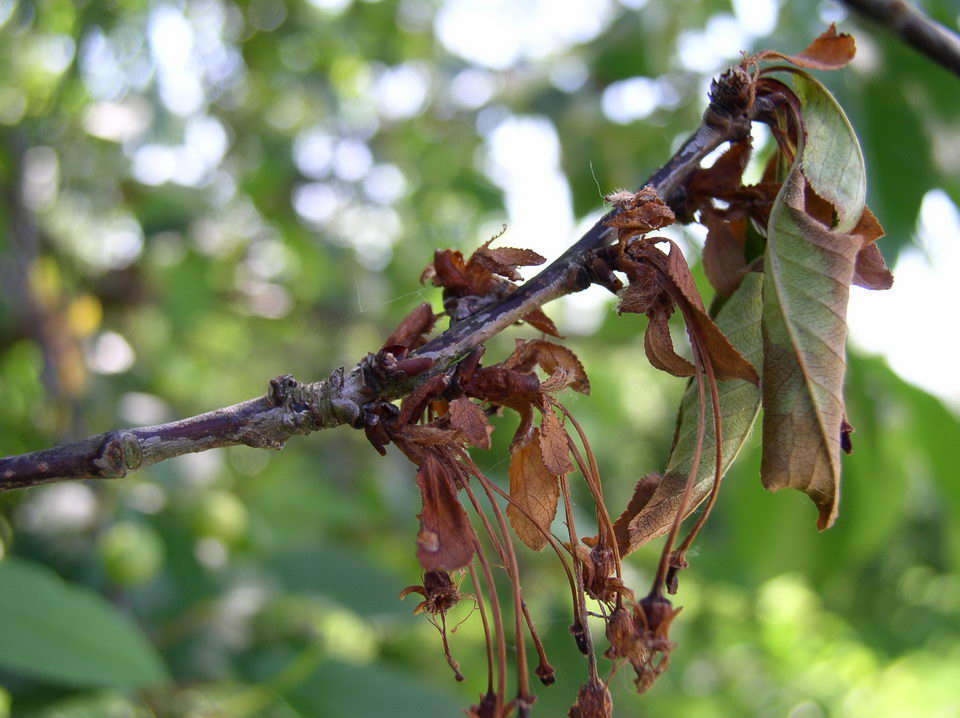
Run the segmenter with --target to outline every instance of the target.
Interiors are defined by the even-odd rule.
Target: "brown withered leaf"
[[[512,502],[507,508],[508,519],[517,535],[530,549],[541,551],[548,543],[542,531],[549,531],[557,510],[560,491],[558,476],[550,472],[544,464],[541,448],[539,429],[533,429],[530,440],[516,445],[511,449],[512,455],[509,470],[510,494]]]
[[[618,230],[618,239],[622,242],[634,236],[646,234],[674,223],[676,219],[672,210],[657,194],[653,188],[648,186],[643,188],[629,200],[617,202],[623,209],[604,223]]]
[[[411,442],[423,447],[435,446],[444,444],[448,445],[457,441],[459,437],[458,433],[453,429],[443,429],[436,426],[419,424],[405,424],[399,430],[399,437],[402,441]]]
[[[715,212],[709,211],[702,211],[701,215],[704,223],[708,230],[702,257],[704,270],[711,284],[720,296],[726,297],[731,295],[737,288],[747,270],[744,248],[748,221],[746,217],[728,221]]]
[[[486,415],[480,407],[466,397],[461,397],[449,402],[448,413],[451,427],[461,432],[475,447],[483,449],[489,449],[491,444],[490,438],[493,428],[489,423]]]
[[[385,347],[396,345],[401,345],[413,350],[425,344],[425,335],[432,331],[438,316],[433,314],[430,303],[422,303],[408,314],[384,343]]]
[[[686,205],[693,209],[705,207],[712,198],[727,199],[736,195],[741,187],[741,178],[751,156],[751,143],[748,139],[743,141],[734,143],[708,168],[697,168],[692,174],[686,186],[687,196]]]
[[[559,332],[552,320],[542,310],[538,308],[523,316],[522,320],[545,334],[558,338],[565,338]]]
[[[887,266],[881,253],[876,244],[869,244],[859,251],[855,260],[855,270],[852,283],[868,289],[879,290],[889,289],[893,286],[894,278]]]
[[[515,281],[520,281],[522,277],[516,268],[522,266],[536,266],[545,262],[545,258],[531,250],[505,247],[492,249],[488,245],[494,240],[490,240],[474,252],[468,263],[476,263],[494,273]]]
[[[544,411],[540,429],[540,434],[539,438],[541,453],[544,465],[550,473],[557,475],[564,475],[573,471],[574,467],[570,460],[566,433],[562,421],[554,411],[549,407]]]
[[[417,536],[417,557],[425,571],[451,571],[465,567],[472,559],[477,538],[467,515],[458,499],[455,479],[449,467],[431,452],[427,452],[417,474],[417,483],[421,491],[423,504],[420,516],[421,528]]]
[[[835,70],[844,67],[854,58],[856,51],[856,45],[853,36],[845,33],[838,33],[835,24],[831,24],[829,28],[817,38],[801,53],[797,55],[789,55],[774,51],[763,51],[754,57],[758,60],[768,60],[781,59],[803,68],[821,70]]]
[[[656,368],[679,377],[689,377],[695,373],[694,365],[676,353],[670,332],[668,321],[668,315],[662,312],[651,313],[644,339],[644,345],[646,354],[651,364]]]
[[[535,365],[539,365],[548,375],[553,375],[560,371],[566,372],[566,385],[581,393],[590,394],[589,380],[583,367],[576,355],[567,347],[544,340],[527,340],[517,339],[517,345],[512,355],[504,361],[504,367],[522,372],[531,372]]]
[[[759,384],[759,377],[755,368],[740,354],[706,312],[694,279],[680,249],[672,241],[656,238],[669,244],[669,255],[663,252],[645,240],[632,247],[632,256],[642,258],[660,270],[661,277],[670,281],[677,295],[676,299],[683,302],[682,308],[689,333],[696,333],[709,356],[718,380],[739,379]]]
[[[614,524],[614,533],[622,555],[626,554],[631,547],[632,542],[629,527],[631,522],[647,504],[661,482],[661,476],[657,473],[649,473],[640,479],[635,486],[632,496],[627,506]]]
[[[880,251],[875,242],[884,235],[884,230],[869,207],[865,207],[861,218],[858,224],[851,233],[861,238],[863,245],[856,258],[853,283],[864,288],[878,290],[884,290],[892,287],[894,279]]]

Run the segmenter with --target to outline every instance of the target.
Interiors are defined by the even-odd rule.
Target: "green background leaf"
[[[141,632],[117,610],[91,591],[69,585],[46,568],[8,556],[0,565],[0,666],[37,676],[51,682],[79,685],[97,685],[139,688],[156,685],[167,680],[167,673],[159,656]]]

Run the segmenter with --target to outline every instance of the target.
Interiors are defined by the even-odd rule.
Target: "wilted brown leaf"
[[[676,353],[670,332],[667,316],[663,311],[651,314],[644,338],[644,345],[646,354],[651,364],[656,368],[679,377],[688,377],[693,375],[695,371],[694,365]]]
[[[559,371],[565,372],[568,385],[578,392],[589,394],[590,386],[585,370],[577,357],[571,350],[561,345],[544,340],[526,340],[518,339],[514,352],[504,363],[505,367],[522,372],[531,372],[535,365],[539,365],[547,374],[552,376]]]
[[[835,24],[831,24],[829,28],[823,33],[799,55],[789,55],[774,51],[765,51],[757,55],[755,59],[762,60],[782,59],[802,68],[822,70],[835,70],[844,67],[854,58],[856,51],[856,45],[853,36],[845,33],[838,33]]]
[[[558,476],[550,472],[545,465],[541,450],[539,429],[534,429],[530,440],[514,446],[509,470],[510,492],[512,502],[507,508],[508,517],[518,537],[530,548],[537,551],[542,550],[548,542],[542,531],[548,532],[557,510],[560,490]]]
[[[653,188],[648,186],[643,188],[630,199],[624,198],[616,202],[622,210],[604,223],[618,230],[618,239],[622,242],[632,237],[660,229],[674,223],[676,219],[672,210],[659,196]]]
[[[864,207],[863,214],[858,224],[851,233],[861,239],[863,246],[856,256],[853,283],[859,286],[876,290],[884,290],[892,287],[894,279],[875,241],[884,235],[884,230],[869,207]]]
[[[758,385],[759,378],[755,368],[740,354],[716,325],[705,310],[703,302],[682,252],[672,241],[656,238],[657,242],[667,242],[669,246],[669,255],[645,240],[631,247],[631,257],[645,260],[660,271],[660,282],[669,281],[674,291],[674,299],[680,302],[689,333],[697,336],[711,360],[717,380],[742,379]]]
[[[523,266],[535,266],[545,262],[545,258],[531,250],[505,247],[492,249],[488,245],[494,240],[490,240],[474,252],[469,261],[471,263],[476,263],[493,273],[498,274],[514,281],[520,281],[522,277],[515,267]]]
[[[703,211],[702,215],[704,223],[708,230],[702,257],[704,270],[711,284],[720,296],[727,297],[735,291],[747,270],[744,247],[748,220],[745,216],[729,222],[714,212]]]
[[[562,421],[552,409],[547,407],[543,414],[543,418],[541,423],[539,440],[542,458],[545,466],[550,473],[557,475],[564,475],[573,471],[574,467],[570,460],[566,433]]]
[[[423,504],[420,516],[421,528],[417,537],[417,557],[425,571],[451,571],[465,567],[473,556],[477,539],[468,517],[458,499],[455,479],[448,467],[431,452],[427,452],[417,474],[417,483],[421,490]]]
[[[422,303],[407,315],[401,323],[388,338],[384,343],[384,346],[401,345],[414,350],[425,343],[425,335],[432,330],[437,318],[433,313],[429,303]]]
[[[461,432],[475,446],[482,449],[490,449],[490,438],[493,428],[489,423],[486,415],[480,407],[466,397],[460,397],[450,402],[448,409],[451,427]]]
[[[545,334],[558,338],[564,338],[559,333],[557,328],[551,319],[544,313],[542,309],[536,309],[523,316],[522,320]]]
[[[657,488],[661,481],[661,476],[656,473],[650,473],[641,478],[636,484],[631,498],[626,508],[614,523],[614,531],[621,554],[626,555],[631,544],[629,536],[629,525],[633,518],[645,507]]]

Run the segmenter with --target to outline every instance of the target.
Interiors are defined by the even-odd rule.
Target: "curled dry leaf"
[[[504,362],[504,366],[522,372],[531,372],[535,365],[539,365],[548,375],[553,375],[560,371],[564,372],[566,385],[581,393],[590,394],[590,385],[586,372],[576,355],[569,348],[544,340],[526,340],[518,339],[516,348],[512,355]]]
[[[483,449],[489,449],[491,444],[490,437],[493,429],[482,409],[466,397],[461,397],[449,402],[448,413],[451,427],[461,432],[475,447]]]
[[[465,567],[473,557],[477,538],[466,513],[457,497],[456,479],[450,467],[428,450],[417,474],[417,483],[421,491],[423,504],[420,516],[421,528],[417,538],[417,557],[425,571],[451,571]]]
[[[656,368],[679,377],[690,377],[695,373],[694,365],[676,353],[670,332],[668,321],[668,314],[661,312],[650,314],[650,319],[644,337],[644,346],[646,354],[651,364]]]
[[[751,59],[758,61],[781,59],[803,68],[821,70],[837,70],[851,62],[856,52],[856,45],[853,36],[845,33],[838,33],[835,24],[831,24],[829,28],[823,33],[801,53],[797,55],[789,55],[774,51],[767,50],[757,54]]]
[[[864,288],[879,290],[890,289],[893,284],[893,276],[888,268],[880,251],[875,242],[884,235],[884,230],[869,207],[864,207],[863,214],[856,227],[850,233],[857,236],[861,239],[863,245],[856,258],[853,283]]]
[[[604,223],[618,230],[618,239],[623,242],[637,235],[643,235],[674,223],[676,219],[672,210],[659,196],[654,188],[650,186],[646,186],[630,198],[618,194],[616,203],[620,211]]]
[[[684,395],[677,421],[677,427],[664,478],[652,473],[639,481],[629,505],[616,522],[614,528],[621,557],[625,556],[669,530],[677,514],[695,451],[699,412],[699,394],[695,383],[691,383]],[[717,325],[747,360],[759,365],[763,355],[761,332],[762,288],[764,275],[750,272],[717,315]],[[721,381],[718,388],[723,441],[721,471],[725,473],[748,438],[759,412],[761,396],[760,389],[751,383],[740,381]],[[716,441],[713,422],[707,420],[701,457],[692,495],[685,512],[690,515],[710,492],[715,475],[715,453]],[[708,418],[712,413],[712,401],[708,393],[706,412]]]
[[[655,268],[659,285],[668,291],[671,299],[679,305],[687,325],[688,333],[697,338],[701,346],[709,355],[718,380],[741,379],[758,385],[759,379],[756,369],[735,348],[706,312],[703,303],[688,265],[680,250],[672,241],[660,238],[652,238],[636,243],[629,248],[629,261],[646,263]],[[669,244],[669,253],[665,253],[655,246],[653,242],[664,242]],[[664,353],[657,353],[658,358],[663,364],[680,368],[680,364],[664,361]],[[665,349],[663,342],[665,338],[661,327],[657,336],[661,342],[654,347]],[[669,346],[672,351],[672,341]]]
[[[433,328],[438,317],[433,312],[429,303],[422,303],[409,313],[384,343],[385,347],[393,345],[400,345],[412,350],[424,345],[426,336]]]
[[[746,217],[728,221],[711,211],[704,211],[702,215],[704,223],[708,230],[702,256],[704,270],[711,284],[720,296],[725,297],[729,296],[736,290],[747,270],[745,254],[746,234],[748,221]]]
[[[489,244],[494,240],[490,240],[472,254],[470,261],[476,263],[494,273],[515,281],[521,281],[522,277],[516,268],[522,266],[536,266],[545,262],[545,258],[532,250],[513,248],[502,248],[490,249]]]
[[[552,409],[548,407],[544,412],[540,428],[539,439],[542,459],[545,466],[549,472],[558,476],[572,472],[574,467],[570,460],[566,433],[562,421]]]
[[[507,515],[518,537],[531,549],[541,551],[548,542],[543,532],[548,532],[557,510],[560,491],[559,477],[548,470],[544,462],[540,441],[540,429],[534,429],[530,440],[513,446],[509,472],[511,504],[507,508]]]

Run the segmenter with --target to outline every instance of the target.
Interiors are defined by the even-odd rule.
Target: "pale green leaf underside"
[[[842,111],[824,87],[803,73],[792,78],[803,103],[802,109],[807,136],[800,162],[791,170],[773,206],[770,216],[764,266],[766,277],[763,292],[763,406],[764,410],[762,480],[767,489],[796,488],[809,494],[820,510],[819,528],[829,528],[837,515],[840,474],[840,428],[843,417],[842,391],[845,366],[846,314],[849,290],[860,240],[843,233],[855,227],[864,208],[865,174],[858,141]],[[807,182],[835,207],[838,225],[831,230],[804,213],[804,191]]]
[[[833,231],[843,233],[851,231],[859,221],[865,204],[866,190],[866,176],[863,156],[858,139],[842,108],[830,92],[807,72],[791,75],[793,87],[801,101],[806,140],[801,163],[803,174],[814,191],[833,205],[837,213],[837,223]]]

